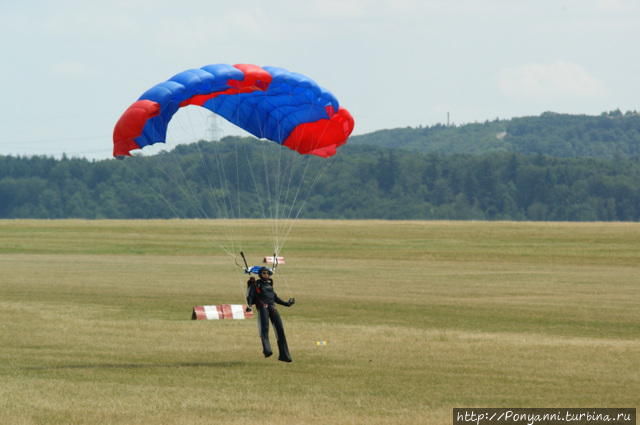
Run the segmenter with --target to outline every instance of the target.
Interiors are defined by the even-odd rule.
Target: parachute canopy
[[[114,128],[114,157],[131,156],[130,151],[152,144],[165,141],[169,121],[179,108],[188,105],[198,105],[210,110],[259,138],[264,138],[285,146],[300,153],[328,157],[334,155],[338,147],[345,143],[354,126],[354,120],[348,111],[341,107],[333,95],[306,76],[275,67],[263,67],[247,64],[216,64],[182,72],[148,90],[124,112]]]

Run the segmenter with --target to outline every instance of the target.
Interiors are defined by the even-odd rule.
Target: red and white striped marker
[[[284,257],[280,257],[280,256],[277,257],[271,256],[267,257],[264,257],[263,262],[263,263],[274,264],[279,264],[277,265],[285,264],[285,260]]]
[[[200,306],[193,307],[192,320],[211,320],[234,319],[242,320],[253,317],[253,312],[245,312],[245,305],[229,304],[221,304],[223,305]]]

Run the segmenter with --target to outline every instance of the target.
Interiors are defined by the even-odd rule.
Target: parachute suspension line
[[[277,171],[274,176],[274,187],[273,189],[275,201],[275,207],[273,217],[273,250],[276,256],[280,254],[281,247],[279,242],[281,218],[282,218],[281,209],[288,200],[282,196],[282,190],[283,182],[291,179],[286,179],[286,175],[292,176],[292,166],[285,167],[283,164],[283,156],[288,153],[282,145],[277,151]],[[276,129],[278,135],[278,139],[282,140],[284,137],[282,124],[278,123]]]
[[[283,248],[282,237],[283,226],[286,228],[286,222],[289,218],[287,214],[288,207],[291,201],[289,195],[292,182],[296,172],[295,164],[302,161],[304,163],[307,158],[299,154],[295,154],[287,148],[281,147],[278,152],[278,158],[280,170],[277,188],[278,208],[278,217],[276,233],[274,240],[274,252],[276,256],[280,254]],[[298,183],[298,190],[304,185],[304,181],[302,178]],[[278,125],[278,132],[282,133],[283,129],[282,125]],[[280,134],[281,139],[284,136]]]
[[[199,212],[203,218],[209,218],[207,213],[202,204],[202,202],[193,188],[183,169],[180,159],[176,157],[175,163],[181,175],[184,182],[183,186],[187,189],[183,189],[181,185],[180,187],[181,191],[190,199],[192,204]],[[170,178],[170,177],[165,170],[165,175]]]
[[[215,168],[220,182],[220,189],[222,197],[221,202],[223,208],[220,209],[227,219],[237,219],[241,218],[240,188],[239,159],[238,150],[239,148],[237,143],[233,143],[233,153],[227,153],[228,157],[223,157],[226,146],[219,142],[212,141],[211,146],[213,149],[216,165],[208,169]],[[235,265],[245,268],[238,264],[238,253],[240,252],[244,260],[243,250],[241,240],[236,229],[238,223],[231,223],[223,226],[228,232],[227,237],[231,245],[229,254],[234,260]],[[226,171],[226,167],[230,162],[232,156],[235,167],[235,185],[230,181],[230,177]],[[243,275],[237,275],[238,288],[243,300],[246,290]],[[230,186],[235,186],[235,197],[233,194]],[[236,202],[235,209],[233,203],[235,198]]]
[[[263,185],[261,185],[255,173],[256,165],[251,163],[254,156],[255,149],[249,151],[250,154],[241,155],[240,148],[241,143],[235,142],[234,145],[235,185],[235,197],[236,207],[233,206],[234,197],[230,196],[232,191],[229,187],[231,183],[230,176],[225,169],[225,165],[231,165],[228,157],[226,161],[219,155],[216,156],[217,163],[215,167],[218,171],[219,180],[225,184],[225,193],[229,195],[223,198],[229,203],[226,210],[229,217],[238,218],[243,218],[242,200],[240,196],[243,185],[240,185],[241,167],[244,168],[249,180],[253,186],[256,197],[250,201],[257,207],[257,211],[263,219],[274,215],[274,203],[272,191],[272,182],[271,177],[274,166],[268,160],[266,150],[272,147],[261,142],[255,146],[261,153],[265,176]],[[241,244],[239,248],[235,248],[233,257],[237,265],[237,253],[243,251]],[[240,277],[240,283],[244,292],[244,283]],[[240,240],[234,236],[234,240]],[[235,227],[233,224],[229,227]]]
[[[242,217],[241,209],[240,192],[240,172],[239,161],[238,148],[238,144],[234,144],[234,154],[236,167],[236,185],[235,183],[236,191],[236,199],[237,213],[236,218]],[[242,246],[238,247],[241,251]]]
[[[265,169],[265,181],[266,191],[264,186],[260,185],[254,171],[255,165],[251,163],[253,156],[253,151],[250,159],[248,155],[244,157],[244,161],[242,165],[246,164],[246,168],[251,179],[256,197],[253,201],[255,204],[259,206],[259,211],[263,219],[267,218],[271,203],[271,195],[269,183],[269,179],[267,177],[266,179],[269,168],[263,151],[268,148],[264,143],[261,142],[255,147],[261,150],[263,159],[263,165]],[[240,173],[239,170],[241,162],[239,159],[236,163],[236,173],[239,177]],[[238,183],[238,206],[240,205],[239,196],[240,186]],[[235,114],[239,115],[241,111],[237,110]],[[265,197],[263,192],[267,192]]]
[[[191,205],[195,211],[199,210],[199,214],[203,214],[206,215],[206,213],[202,207],[202,205],[197,202],[197,197],[189,186],[188,181],[180,165],[177,160],[173,163],[178,164],[177,167],[181,172],[184,184],[179,184],[178,180],[174,178],[165,170],[162,167],[158,166],[158,171],[165,175],[165,176],[169,182],[173,181],[175,186],[182,194],[185,198]],[[188,190],[183,189],[186,186]],[[167,154],[172,156],[172,154]]]
[[[286,216],[287,220],[283,226],[283,232],[279,241],[280,245],[279,248],[285,245],[291,232],[303,210],[310,196],[311,195],[301,196],[300,195],[303,191],[301,186],[295,192],[292,200],[288,203],[289,207]],[[316,171],[316,175],[308,177],[312,180],[310,184],[306,183],[308,167],[308,163],[302,174],[301,181],[305,182],[305,186],[304,191],[311,193],[317,182],[322,178],[324,174],[322,171],[328,169],[327,163],[320,167],[320,171]],[[306,163],[310,162],[310,158],[308,158]]]
[[[199,141],[196,145],[201,159],[210,198],[216,211],[215,217],[225,219],[230,219],[237,218],[233,205],[234,199],[231,187],[233,184],[227,175],[226,168],[228,162],[225,157],[231,155],[226,150],[225,145],[214,140],[210,140],[203,143]],[[239,239],[236,233],[236,226],[232,224],[222,226],[222,233],[228,244],[222,247],[225,252],[235,260],[238,250],[236,243]],[[217,116],[214,113],[206,109],[196,108],[205,112],[209,121]],[[207,153],[203,149],[206,142],[209,148]],[[210,156],[214,158],[214,164],[211,163]],[[239,190],[236,178],[236,192]]]
[[[205,213],[204,217],[208,219],[221,214],[226,215],[226,204],[223,197],[219,202],[217,194],[211,179],[213,170],[209,163],[208,157],[202,149],[202,134],[194,135],[200,140],[196,141],[195,146],[198,151],[200,160],[202,167],[202,173],[207,184],[204,191],[208,192],[208,200],[213,203],[213,207],[216,211],[211,211],[212,215]],[[234,249],[233,238],[226,229],[223,233],[228,245],[220,243],[221,247],[227,254],[232,255]],[[191,130],[198,127],[191,121],[191,115],[188,115],[189,119],[188,129]],[[206,111],[206,119],[202,121],[209,121],[212,116],[210,111]],[[218,151],[212,144],[212,150],[215,154]],[[195,108],[194,111],[200,111],[200,108]],[[201,195],[205,196],[206,192]],[[199,181],[198,176],[195,176]]]
[[[178,182],[177,178],[174,178],[161,168],[160,170],[168,177],[169,181],[173,180],[177,189],[183,193],[183,194],[202,218],[208,219],[213,218],[211,214],[207,212],[208,207],[204,204],[207,199],[212,203],[217,215],[223,215],[223,218],[229,216],[227,204],[226,200],[223,195],[220,199],[217,193],[224,195],[225,191],[222,187],[224,183],[226,183],[224,179],[219,178],[221,189],[216,191],[212,182],[212,172],[214,168],[220,173],[221,171],[219,167],[210,167],[208,157],[202,149],[202,134],[196,134],[193,129],[201,126],[194,122],[192,115],[187,113],[181,116],[189,121],[187,124],[180,120],[172,121],[177,124],[184,134],[188,134],[191,139],[201,139],[193,144],[198,151],[203,174],[207,184],[204,191],[195,193],[186,174],[179,157],[174,153],[170,153],[171,158],[175,158],[173,165],[178,169],[182,179],[182,183]],[[230,226],[222,226],[223,230],[222,235],[226,240],[226,244],[222,241],[218,243],[221,249],[230,256],[234,256],[235,249],[234,238],[231,233]],[[189,109],[193,112],[200,111],[210,116],[211,112],[198,108]],[[212,145],[212,150],[217,160],[218,158],[220,149]],[[204,180],[197,175],[192,176],[196,182]]]
[[[212,216],[223,219],[233,219],[241,217],[240,208],[240,189],[238,144],[234,143],[233,152],[229,152],[228,145],[213,140],[195,143],[200,158],[209,199],[215,209]],[[238,266],[238,252],[242,251],[241,239],[238,235],[239,229],[236,223],[226,223],[218,227],[222,229],[221,235],[224,240],[217,244],[227,255],[233,259],[233,264]],[[243,275],[237,275],[238,290],[240,299],[244,299],[246,288]],[[227,167],[231,168],[232,160],[235,164],[235,173],[227,173]],[[232,176],[228,174],[235,174],[235,184],[231,181]],[[234,198],[237,204],[234,209]],[[207,115],[213,112],[207,111]],[[235,186],[235,195],[234,193],[233,186]]]
[[[282,158],[285,153],[284,147],[280,145],[281,146],[276,146],[277,158],[275,168],[275,173],[272,173],[274,186],[274,198],[273,225],[272,252],[279,256],[278,241],[280,233],[281,213],[282,202],[284,201],[281,196],[281,185],[286,172],[289,171],[283,164]],[[278,123],[277,128],[279,134],[282,130],[282,126]]]
[[[285,181],[291,181],[287,177],[292,175],[292,162],[287,163],[284,161],[289,155],[288,149],[281,145],[276,147],[277,155],[277,162],[274,175],[275,214],[273,220],[273,252],[274,262],[281,253],[281,247],[279,242],[281,229],[282,212],[281,208],[285,209],[287,199],[282,197],[282,188]],[[287,282],[286,273],[283,275],[279,274],[277,284],[290,296],[295,296],[295,293]],[[283,131],[282,125],[278,123],[276,130],[279,134],[279,140],[283,139],[282,131]],[[273,265],[274,269],[277,267],[277,263]]]
[[[135,167],[131,165],[133,162],[146,162],[149,166],[150,171],[154,171],[159,175],[161,174],[165,176],[166,181],[170,183],[182,194],[184,198],[197,214],[204,218],[208,218],[209,216],[191,187],[188,179],[182,167],[174,153],[167,153],[162,156],[158,155],[150,158],[133,158],[122,162],[126,163],[125,167],[133,173],[140,182],[145,182],[142,176],[137,172]],[[186,212],[180,212],[168,198],[158,189],[153,184],[149,184],[149,179],[146,179],[146,186],[165,204],[169,207],[175,217],[180,218],[185,217]],[[183,181],[179,181],[177,174],[168,173],[162,166],[160,162],[171,158],[171,162],[179,171]],[[223,250],[230,254],[230,250],[223,246]]]
[[[228,183],[224,178],[224,170],[220,170],[221,162],[219,157],[221,149],[212,142],[211,146],[212,154],[216,160],[217,164],[212,166],[209,161],[209,157],[202,149],[200,143],[196,144],[202,164],[208,187],[209,196],[214,205],[213,205],[216,210],[216,215],[220,218],[231,218],[229,211],[231,207],[227,204],[227,200],[224,195],[228,192]],[[233,226],[222,226],[223,230],[222,234],[227,241],[227,245],[222,245],[222,249],[230,256],[235,257],[236,247]],[[212,181],[212,177],[215,169],[218,175],[219,187],[218,191]],[[221,193],[220,200],[218,193]]]
[[[189,199],[191,199],[193,205],[199,206],[200,213],[202,218],[209,218],[209,214],[208,214],[200,196],[197,195],[191,187],[179,157],[174,153],[170,153],[171,157],[175,159],[173,163],[179,171],[183,179],[184,185],[177,184],[177,180],[175,180],[178,188],[184,191],[181,186],[185,186],[189,191],[191,195]],[[187,114],[185,115],[189,122],[186,126],[181,120],[174,120],[171,122],[178,124],[182,131],[191,135],[192,140],[198,137],[192,130],[198,126],[193,121],[191,115]],[[199,143],[197,141],[192,144],[196,146],[196,148],[200,149]],[[170,178],[172,177],[165,172],[166,176]],[[201,150],[200,152],[200,157],[203,157]],[[192,108],[191,111],[196,112]],[[195,176],[197,180],[197,175]]]
[[[282,214],[278,217],[282,223],[278,222],[274,240],[274,258],[280,254],[308,200],[311,196],[313,189],[318,181],[323,177],[333,161],[326,160],[319,168],[315,167],[316,162],[321,160],[311,155],[305,155],[291,152],[283,147],[279,151],[278,158],[281,178],[278,182],[276,189],[276,196],[279,205],[283,206]],[[296,292],[290,288],[284,275],[279,278],[281,286],[294,297]],[[293,181],[297,179],[297,187],[292,191]],[[282,126],[278,125],[278,132],[283,131]],[[293,166],[300,163],[300,167]],[[311,180],[310,186],[307,180]],[[317,174],[313,175],[312,170]],[[316,149],[315,145],[312,150]]]
[[[238,143],[234,143],[234,149],[233,153],[235,168],[235,201],[236,209],[234,212],[234,218],[239,219],[243,217],[242,208],[242,204],[240,196],[240,190],[241,186],[240,179],[240,158],[238,150],[240,149]],[[238,251],[243,253],[242,238],[238,237],[235,231],[233,240],[238,242],[238,246],[233,248],[236,256]],[[236,223],[230,223],[230,228],[235,229],[236,227]],[[244,287],[242,284],[242,279],[240,279],[241,286],[244,294]]]
[[[200,140],[195,145],[200,157],[204,176],[207,183],[208,191],[208,198],[212,202],[215,209],[215,217],[226,219],[234,218],[233,209],[233,199],[231,195],[230,182],[226,175],[223,158],[221,157],[225,154],[223,146],[213,140],[209,141],[209,145],[211,153],[215,160],[214,166],[209,160],[209,156],[203,149],[202,135],[197,135]],[[221,233],[226,241],[226,244],[220,243],[222,250],[226,252],[231,257],[235,258],[237,250],[235,241],[239,239],[235,236],[235,226],[231,225],[227,226],[221,226],[223,230]],[[208,120],[216,115],[211,111],[198,107],[194,110],[201,111],[206,114]],[[189,129],[197,128],[191,121],[188,126]],[[218,185],[213,182],[215,174],[219,183]],[[209,219],[209,214],[205,216]]]
[[[254,170],[258,168],[255,164],[250,163],[251,159],[246,157],[248,173],[255,190],[256,197],[255,201],[259,207],[263,219],[270,221],[271,235],[271,239],[273,244],[274,256],[278,257],[279,253],[278,239],[280,230],[279,223],[282,213],[281,187],[286,173],[291,174],[290,170],[283,166],[283,151],[287,151],[284,146],[277,146],[260,141],[255,148],[259,150],[259,154],[262,164],[262,185]],[[287,288],[286,277],[283,275],[278,275],[278,286],[289,292]],[[264,123],[260,122],[259,125],[260,129],[264,129]],[[261,119],[258,115],[257,119]]]
[[[239,217],[234,214],[233,199],[230,180],[227,174],[225,165],[228,163],[222,158],[224,146],[215,144],[214,147],[216,153],[214,156],[216,164],[212,168],[216,170],[220,184],[219,192],[221,196],[220,204],[221,204],[220,212],[225,216],[223,218],[231,219]],[[238,240],[236,233],[234,224],[230,224],[229,226],[224,226],[230,234],[231,247],[232,253],[237,253],[238,250],[234,242]],[[235,168],[237,169],[237,163]]]
[[[173,183],[175,187],[179,190],[194,209],[203,219],[211,219],[205,208],[203,207],[202,202],[192,188],[190,183],[178,158],[176,158],[174,164],[179,171],[182,178],[182,183],[161,168],[158,169],[166,176],[168,181]],[[229,238],[229,234],[224,234],[225,237],[230,245],[220,244],[223,251],[229,255],[233,255],[233,240]]]
[[[289,176],[284,197],[285,212],[284,216],[286,219],[283,224],[282,229],[279,229],[275,248],[276,252],[280,251],[286,242],[297,220],[302,212],[307,201],[310,197],[313,189],[318,181],[322,178],[332,163],[331,158],[321,160],[310,155],[304,155],[303,160],[304,166],[301,170],[301,175],[298,176],[299,182],[291,200],[289,193],[294,176],[294,171],[300,171],[291,166],[287,167],[289,171]],[[315,161],[326,161],[317,169],[312,165]],[[315,170],[315,176],[311,175],[307,177],[308,170]],[[306,179],[311,179],[311,184],[307,187]],[[300,205],[296,212],[296,205],[300,201]],[[307,106],[309,112],[313,107]],[[313,151],[317,146],[317,144],[312,147]],[[300,195],[306,193],[305,197]],[[320,138],[316,139],[319,143]],[[294,163],[292,158],[291,163]],[[288,212],[286,207],[288,205]]]
[[[263,143],[262,142],[261,150],[264,176],[264,180],[266,196],[262,196],[261,197],[257,186],[256,188],[256,192],[261,203],[265,198],[266,200],[264,219],[265,218],[269,217],[271,222],[271,239],[274,240],[277,231],[276,222],[277,221],[275,203],[276,203],[274,190],[275,180],[272,182],[270,176],[274,174],[274,170],[276,175],[279,173],[279,169],[272,166],[270,166],[267,156],[267,152],[270,147]]]
[[[281,240],[283,226],[286,227],[286,222],[289,218],[287,213],[288,207],[291,204],[290,193],[291,184],[294,178],[296,170],[294,165],[295,163],[293,156],[283,148],[280,151],[280,155],[279,159],[282,164],[282,158],[283,156],[290,158],[284,165],[280,165],[287,171],[283,174],[283,178],[278,188],[278,196],[280,200],[279,204],[282,205],[282,220],[278,223],[278,227],[274,247],[274,251],[279,254],[283,247],[282,238]],[[304,184],[304,179],[300,179],[298,186],[299,190]],[[309,158],[300,158],[304,161]]]
[[[256,194],[259,195],[262,189],[258,182],[256,175],[254,171],[254,166],[248,157],[246,159],[247,167],[246,167],[249,171],[249,175],[253,184],[254,189]],[[265,209],[266,205],[263,201],[263,197],[258,196],[258,199],[254,200],[257,206],[258,204],[262,219],[267,217],[267,210]]]
[[[300,182],[297,188],[291,196],[294,198],[290,200],[289,196],[290,183],[293,179],[293,175],[290,177],[286,195],[287,199],[288,210],[285,215],[287,221],[283,223],[285,229],[289,229],[294,226],[294,220],[298,218],[302,209],[299,210],[297,215],[294,218],[292,213],[297,203],[301,193],[307,193],[305,200],[309,198],[313,186],[306,188],[307,173],[310,168],[310,164],[314,158],[307,157],[302,159],[305,165],[299,178]],[[286,237],[279,241],[279,248],[283,246],[286,241]],[[285,230],[285,235],[289,232]]]
[[[308,190],[311,192],[317,183],[319,181],[324,177],[335,162],[334,157],[324,159],[327,162],[322,166],[320,170],[316,175],[311,184]],[[297,212],[292,218],[288,227],[285,231],[283,240],[283,244],[287,241],[290,234],[293,228],[295,222],[299,217],[305,206],[310,196],[308,196],[302,200],[300,207]],[[296,201],[291,204],[291,211],[295,205]],[[292,212],[290,211],[290,217]]]

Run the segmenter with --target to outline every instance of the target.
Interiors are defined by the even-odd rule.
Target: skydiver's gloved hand
[[[252,275],[247,282],[248,287],[250,285],[254,285],[256,281],[254,277]]]
[[[288,302],[284,305],[288,307],[289,307],[293,305],[294,303],[295,305],[295,298],[289,298]]]
[[[246,312],[252,312],[252,310],[251,306],[247,305],[245,311]]]

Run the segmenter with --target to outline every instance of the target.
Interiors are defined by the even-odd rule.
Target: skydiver
[[[283,323],[275,305],[278,304],[289,307],[295,303],[295,298],[289,298],[288,302],[280,299],[275,292],[273,286],[272,271],[265,267],[261,267],[258,273],[259,277],[257,280],[252,276],[247,283],[247,311],[251,311],[251,306],[255,304],[258,312],[258,322],[264,357],[268,357],[273,355],[269,339],[269,319],[273,325],[276,333],[279,352],[279,360],[286,362],[292,361],[288,348]]]

